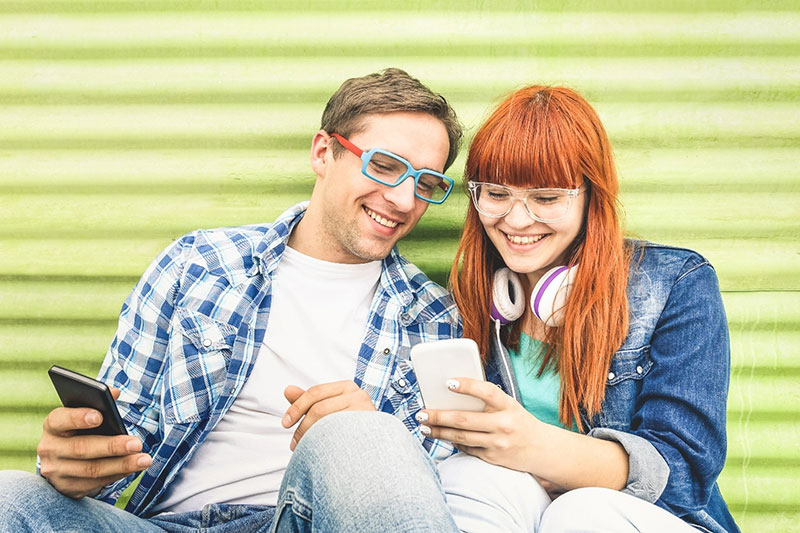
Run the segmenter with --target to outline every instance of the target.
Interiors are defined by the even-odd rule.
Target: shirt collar
[[[284,251],[292,231],[304,215],[310,202],[305,201],[292,206],[279,216],[266,232],[262,240],[258,243],[252,256],[253,264],[248,270],[248,275],[252,276],[257,274],[268,275],[272,273],[277,266]],[[406,261],[399,253],[395,245],[383,262],[380,283],[382,287],[389,295],[398,298],[403,308],[408,307],[414,299],[410,281],[403,266]]]

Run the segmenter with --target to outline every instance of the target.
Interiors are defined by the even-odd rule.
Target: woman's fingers
[[[498,386],[491,382],[462,377],[457,377],[447,380],[446,385],[449,390],[460,394],[464,394],[478,398],[485,402],[488,410],[499,410],[508,406],[510,402],[514,402],[513,398],[509,396]]]

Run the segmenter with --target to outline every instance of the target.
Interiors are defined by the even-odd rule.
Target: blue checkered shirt
[[[212,429],[233,404],[249,376],[265,334],[270,311],[272,277],[284,251],[292,229],[303,216],[308,203],[297,204],[271,224],[195,231],[175,241],[151,264],[121,308],[118,330],[101,367],[100,379],[121,389],[118,407],[130,433],[140,438],[154,462],[143,474],[125,509],[138,515],[146,515]],[[416,343],[461,336],[461,326],[456,307],[444,289],[427,278],[420,270],[399,255],[395,248],[383,262],[379,285],[371,306],[365,335],[359,351],[354,382],[369,394],[378,410],[398,416],[436,460],[453,454],[452,444],[423,437],[413,416],[422,406],[416,379],[409,362],[409,349]],[[137,476],[133,475],[106,487],[97,498],[113,503]]]

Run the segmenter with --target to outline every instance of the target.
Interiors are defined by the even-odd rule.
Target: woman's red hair
[[[626,292],[629,256],[625,248],[618,210],[618,182],[608,137],[594,109],[575,91],[561,87],[532,86],[515,91],[503,101],[477,132],[469,150],[465,171],[466,180],[499,183],[521,188],[543,187],[576,188],[585,184],[589,201],[583,227],[569,251],[569,265],[578,264],[576,278],[566,306],[564,323],[560,328],[548,328],[545,340],[549,346],[539,371],[553,364],[560,377],[559,419],[569,428],[575,422],[582,431],[581,408],[590,417],[601,410],[611,358],[626,336],[628,325]],[[465,336],[476,341],[486,358],[492,329],[490,315],[493,272],[504,265],[501,256],[486,235],[474,206],[470,203],[457,254],[450,275],[451,289],[463,318]],[[506,335],[506,344],[518,347],[520,326],[516,323]]]

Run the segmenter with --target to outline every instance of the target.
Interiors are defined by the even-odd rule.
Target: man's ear
[[[331,142],[332,144],[333,140],[329,134],[323,130],[319,130],[315,135],[312,141],[312,145],[310,155],[312,169],[318,177],[322,178],[325,175],[327,163],[331,160],[325,157],[333,158]]]

